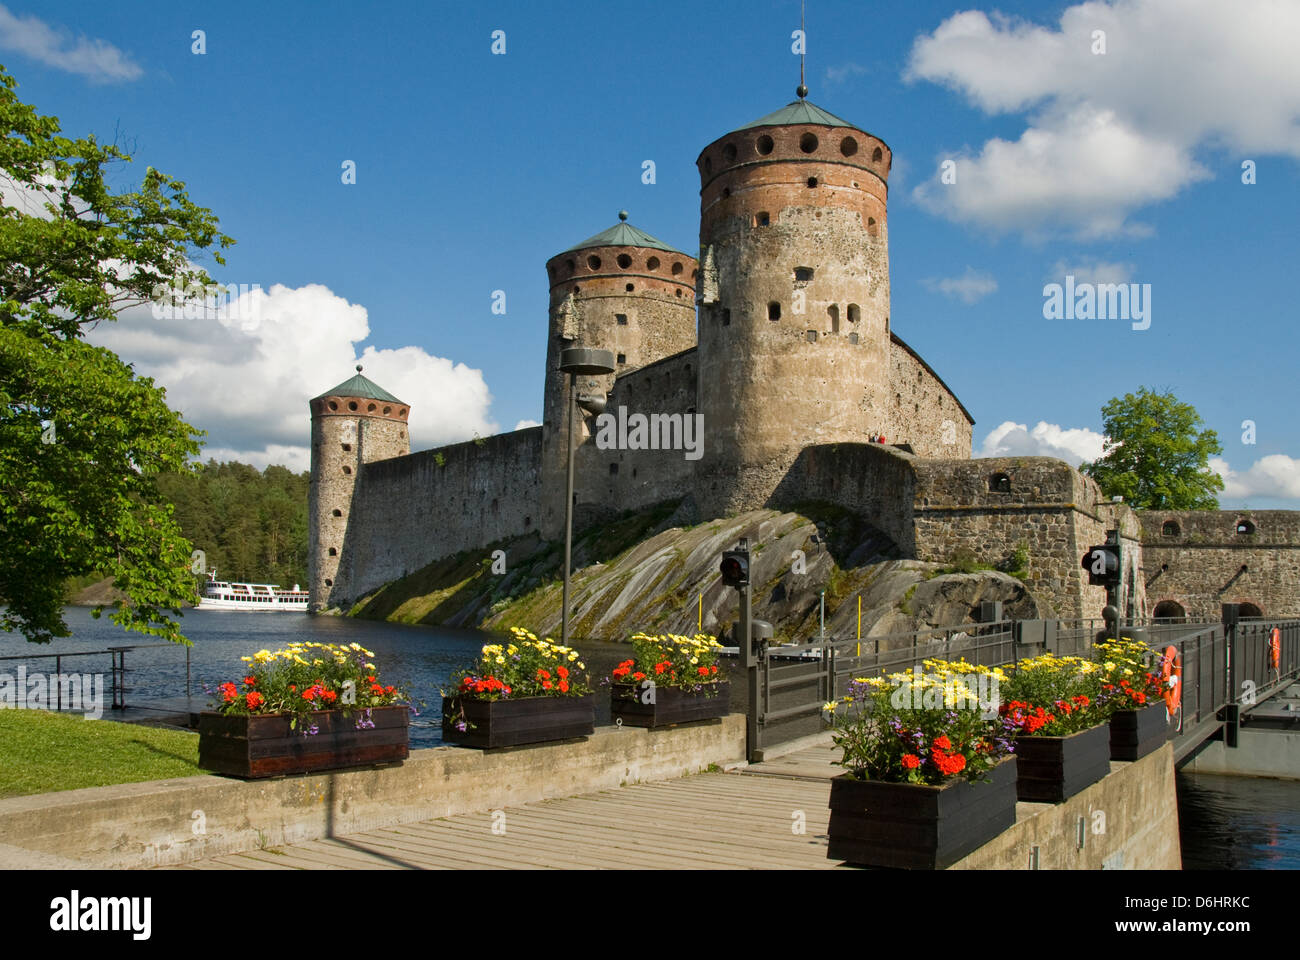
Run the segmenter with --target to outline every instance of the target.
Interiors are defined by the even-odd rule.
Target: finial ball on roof
[[[808,89],[805,85],[801,84],[796,88],[796,93],[799,98],[802,99],[806,98],[808,94]]]
[[[359,374],[362,370],[362,366],[361,364],[357,364],[355,368]]]
[[[626,221],[629,215],[626,210],[620,210],[618,216],[621,221]]]

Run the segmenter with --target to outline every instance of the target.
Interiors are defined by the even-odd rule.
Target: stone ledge
[[[403,765],[249,782],[209,775],[77,790],[0,800],[0,867],[128,868],[181,864],[205,858],[478,811],[600,791],[633,782],[675,778],[705,770],[710,764],[732,765],[745,759],[746,723],[744,715],[732,714],[719,721],[659,730],[602,726],[587,740],[486,751],[449,747],[414,750]]]

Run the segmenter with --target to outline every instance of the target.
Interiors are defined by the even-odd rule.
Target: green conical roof
[[[776,111],[739,128],[741,130],[759,127],[800,124],[815,124],[828,126],[853,127],[853,125],[813,104],[807,100],[799,99]]]
[[[328,396],[347,396],[403,404],[404,402],[395,397],[361,374],[361,366],[357,365],[357,374],[314,399],[321,399]]]
[[[561,252],[567,253],[594,247],[609,246],[630,246],[650,248],[678,254],[682,252],[659,240],[627,222],[627,211],[619,211],[620,222],[609,228]]]

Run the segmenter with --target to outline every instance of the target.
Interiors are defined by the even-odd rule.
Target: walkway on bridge
[[[826,744],[734,772],[705,773],[674,780],[635,784],[597,793],[503,808],[504,818],[485,812],[382,828],[358,834],[224,856],[189,864],[179,869],[828,869],[839,865],[827,858],[829,779],[843,770],[831,764],[833,750]],[[793,832],[799,810],[804,815],[803,834]]]

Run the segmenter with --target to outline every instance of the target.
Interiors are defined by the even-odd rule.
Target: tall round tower
[[[308,557],[309,609],[314,612],[330,608],[331,594],[346,597],[349,562],[346,546],[346,535],[362,464],[409,454],[410,449],[408,427],[409,406],[363,376],[359,364],[356,375],[310,401],[312,431],[309,500],[309,552]]]
[[[627,223],[627,211],[620,211],[618,223],[549,259],[546,265],[550,286],[550,307],[543,414],[541,533],[551,539],[563,535],[566,476],[567,377],[559,368],[561,350],[575,346],[609,350],[616,358],[616,373],[604,376],[579,378],[581,393],[606,394],[617,376],[695,346],[695,291],[697,260]],[[579,418],[579,431],[586,429]]]
[[[882,140],[809,103],[801,86],[798,100],[707,145],[696,162],[701,176],[701,248],[699,398],[705,433],[704,455],[697,469],[697,495],[707,517],[766,504],[804,447],[821,443],[863,441],[886,428],[890,372],[889,295],[886,206],[891,150]]]

